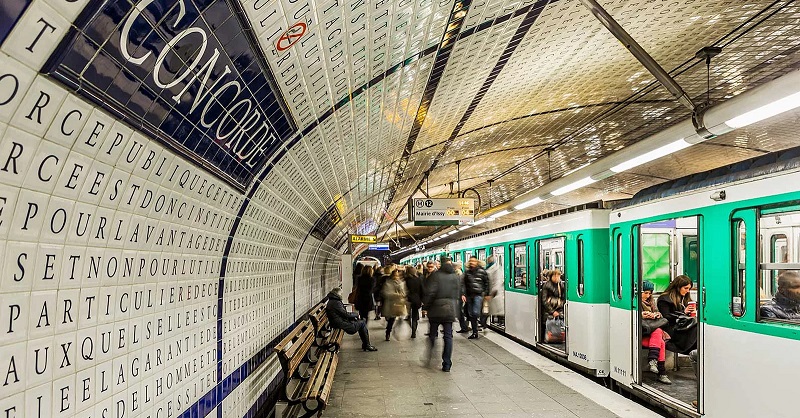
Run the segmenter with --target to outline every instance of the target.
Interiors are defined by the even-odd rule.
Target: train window
[[[740,219],[735,219],[733,242],[734,248],[732,252],[734,259],[734,271],[732,285],[731,313],[736,317],[744,316],[745,308],[746,253],[746,229],[745,222]]]
[[[485,261],[486,259],[486,250],[484,249],[478,249],[477,252],[477,258],[480,260]]]
[[[492,254],[495,258],[495,263],[497,263],[501,272],[505,272],[504,265],[504,248],[501,246],[496,246],[491,249],[492,253]]]
[[[466,251],[465,256],[465,262],[469,260],[473,255],[473,253],[470,249],[469,251]]]
[[[617,232],[616,239],[616,249],[615,276],[616,284],[615,288],[617,300],[622,300],[622,238],[622,234]]]
[[[528,289],[527,266],[527,258],[526,243],[520,243],[513,246],[514,252],[514,277],[513,288],[518,289]]]
[[[795,323],[800,323],[800,262],[796,251],[792,251],[792,246],[798,244],[791,241],[800,229],[800,211],[783,212],[772,211],[762,215],[758,224],[760,234],[765,238],[760,241],[762,247],[759,253],[766,262],[762,262],[759,266],[760,289],[759,302],[759,319],[769,321],[785,321]]]
[[[584,256],[584,241],[582,238],[578,238],[577,243],[578,248],[577,253],[578,262],[577,269],[577,291],[579,296],[583,296],[584,292],[585,275]]]

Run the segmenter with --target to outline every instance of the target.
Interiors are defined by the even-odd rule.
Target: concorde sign
[[[455,225],[462,225],[474,221],[475,211],[475,200],[471,199],[457,198],[459,199],[447,198],[430,199],[425,198],[421,199],[413,199],[409,208],[409,218],[414,221],[414,226],[432,226]]]

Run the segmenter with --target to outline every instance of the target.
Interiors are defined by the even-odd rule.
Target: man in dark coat
[[[365,351],[378,351],[375,347],[370,344],[369,336],[366,324],[363,320],[357,320],[357,314],[348,313],[344,307],[341,296],[341,288],[338,287],[331,290],[328,295],[328,300],[326,306],[326,313],[330,326],[335,329],[341,329],[348,334],[352,335],[358,332],[362,343],[362,349]]]
[[[434,344],[438,334],[439,325],[443,326],[444,342],[444,347],[442,355],[442,371],[449,372],[452,365],[453,335],[453,324],[455,320],[461,286],[459,276],[454,269],[449,258],[443,258],[441,268],[430,276],[425,287],[424,303],[426,307],[430,324],[430,330],[428,342],[428,358],[431,358]]]
[[[416,333],[419,317],[419,310],[422,306],[423,286],[422,279],[417,274],[416,270],[412,267],[407,267],[405,273],[405,280],[407,291],[407,300],[410,306],[409,317],[412,332],[411,334],[411,338],[416,338]]]
[[[468,318],[471,324],[472,334],[467,338],[472,339],[478,339],[478,320],[480,316],[483,304],[484,297],[488,294],[489,284],[489,279],[485,269],[480,266],[477,258],[473,256],[468,260],[468,268],[464,275],[464,290],[465,294],[461,297],[466,306]]]
[[[800,321],[800,275],[797,271],[789,270],[781,272],[777,279],[778,289],[772,300],[762,305],[760,308],[761,317],[765,318]]]

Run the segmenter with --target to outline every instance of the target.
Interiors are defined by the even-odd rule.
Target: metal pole
[[[666,89],[675,97],[677,101],[693,112],[694,112],[696,107],[690,98],[680,86],[621,26],[614,19],[597,1],[593,0],[580,0],[592,13],[634,56],[659,82]]]

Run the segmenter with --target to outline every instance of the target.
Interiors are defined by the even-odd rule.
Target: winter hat
[[[642,291],[648,291],[653,292],[654,290],[654,285],[652,282],[645,280],[642,284]]]

